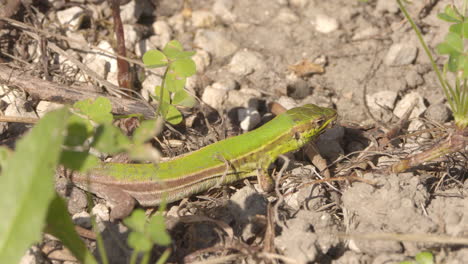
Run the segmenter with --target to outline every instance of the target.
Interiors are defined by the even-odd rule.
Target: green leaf
[[[464,78],[464,79],[468,78],[468,57],[465,55],[460,57],[461,59],[460,63],[459,64],[459,69],[463,71],[462,78]]]
[[[175,91],[172,102],[175,105],[183,106],[188,107],[192,107],[196,105],[197,103],[196,99],[185,91],[186,90],[180,90],[176,92]]]
[[[102,152],[110,154],[114,154],[122,151],[130,147],[130,140],[124,135],[122,133],[119,129],[115,127],[110,124],[105,124],[99,126],[96,131],[93,142],[92,142],[91,146],[97,149]]]
[[[67,136],[64,144],[68,146],[78,146],[82,145],[85,141],[87,139],[91,136],[93,131],[93,127],[90,122],[90,121],[80,117],[76,115],[71,115],[68,121]]]
[[[0,224],[0,263],[18,263],[28,247],[40,240],[42,231],[44,227],[49,205],[55,195],[54,186],[54,176],[62,144],[64,140],[65,131],[69,114],[68,109],[64,108],[46,114],[25,137],[18,141],[15,152],[8,161],[2,172],[0,188],[0,210],[2,217]]]
[[[176,125],[182,122],[183,118],[183,117],[181,113],[177,108],[172,105],[168,105],[168,110],[165,116],[164,115],[165,120],[174,125]]]
[[[432,253],[428,252],[419,252],[415,257],[416,260],[418,264],[434,264],[434,261]]]
[[[446,6],[444,12],[450,17],[451,17],[456,20],[461,22],[463,19],[463,18],[460,13],[456,7],[456,6],[450,4]]]
[[[458,56],[451,55],[449,58],[448,65],[448,70],[452,72],[456,72],[458,69],[459,61],[460,57]]]
[[[190,58],[185,58],[187,59],[180,59],[173,62],[170,66],[170,68],[174,70],[177,74],[179,76],[188,77],[194,75],[196,72],[196,66],[194,61]]]
[[[132,232],[130,233],[127,241],[129,246],[133,248],[138,251],[146,252],[152,249],[153,244],[150,240],[146,234],[146,217],[144,211],[140,209],[136,209],[138,210],[134,210],[132,214],[123,221],[125,225],[132,229]]]
[[[67,208],[66,203],[60,197],[55,194],[54,198],[50,204],[49,209],[47,215],[47,227],[45,231],[51,234],[59,239],[73,254],[77,258],[80,263],[91,264],[97,262],[93,255],[88,251],[86,246],[81,238],[75,230],[75,225],[71,220]]]
[[[141,209],[137,209],[133,211],[131,215],[123,220],[124,224],[128,227],[138,232],[144,232],[146,223],[146,219],[145,212]]]
[[[8,148],[4,146],[0,146],[0,169],[5,167],[9,158],[12,156],[13,152],[13,151]]]
[[[151,250],[153,246],[153,244],[148,237],[143,234],[144,233],[136,232],[131,232],[128,237],[127,242],[129,246],[137,251],[142,252],[147,252]]]
[[[170,49],[174,50],[181,51],[183,50],[183,46],[182,45],[179,41],[176,40],[172,40],[168,42],[163,49],[163,51],[169,50]]]
[[[447,22],[456,23],[461,21],[450,16],[445,13],[440,13],[436,15],[438,16],[437,17],[442,20]]]
[[[454,24],[449,27],[449,32],[455,33],[456,34],[462,38],[467,38],[468,34],[468,21],[466,21],[466,22]]]
[[[75,171],[84,172],[88,171],[88,170],[96,167],[100,164],[100,160],[96,157],[86,152],[70,151],[62,151],[60,159],[60,163],[66,167],[66,168],[71,169]]]
[[[163,93],[163,101],[169,103],[170,101],[170,95],[169,91],[166,86],[166,88],[162,91]],[[156,86],[155,89],[155,96],[152,98],[154,98],[158,101],[160,101],[161,90],[161,86]]]
[[[177,40],[173,40],[169,42],[168,42],[165,47],[164,46],[163,52],[168,58],[172,60],[179,59],[188,58],[194,55],[196,53],[193,51],[183,51],[183,48],[181,44]]]
[[[148,50],[143,56],[142,60],[146,67],[151,68],[155,68],[165,66],[167,65],[169,61],[165,54],[158,50]]]
[[[92,120],[98,123],[111,123],[113,120],[112,113],[111,115],[112,106],[108,98],[103,97],[99,97],[94,101],[90,99],[79,101],[74,104],[74,107],[78,109],[81,113],[87,116]]]
[[[446,36],[444,42],[440,43],[436,48],[438,53],[441,54],[460,55],[463,51],[463,42],[460,36],[455,33],[451,32],[449,32]]]
[[[164,80],[165,84],[165,88],[170,92],[176,92],[184,89],[186,81],[186,78],[174,72],[169,72],[166,74],[166,78]]]
[[[161,246],[169,246],[171,243],[171,238],[169,234],[166,229],[165,225],[164,216],[159,213],[157,214],[156,214],[151,218],[149,222],[146,230],[148,234],[151,238],[153,242]]]

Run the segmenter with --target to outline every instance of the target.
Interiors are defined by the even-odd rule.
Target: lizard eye
[[[301,134],[299,132],[295,132],[294,134],[294,138],[295,140],[299,140],[301,138]]]
[[[321,118],[318,119],[314,122],[316,123],[318,127],[322,127],[325,122],[325,119]]]

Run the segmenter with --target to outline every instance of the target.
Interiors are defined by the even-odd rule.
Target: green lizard
[[[69,177],[74,184],[111,202],[112,206],[111,216],[113,219],[126,217],[132,210],[136,201],[143,206],[156,206],[164,199],[168,202],[176,201],[211,188],[221,183],[228,184],[252,176],[257,176],[261,188],[265,191],[270,191],[273,187],[273,181],[267,171],[269,166],[282,154],[299,149],[311,140],[317,137],[336,117],[336,112],[332,109],[319,107],[315,105],[309,104],[301,107],[294,108],[283,113],[259,128],[241,135],[223,140],[169,161],[156,164],[139,164],[105,163],[85,174],[73,173]]]

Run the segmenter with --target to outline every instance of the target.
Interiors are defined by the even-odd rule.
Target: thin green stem
[[[429,58],[433,68],[436,73],[436,74],[443,89],[444,93],[448,100],[450,98],[449,96],[448,89],[445,84],[445,82],[439,69],[432,55],[432,54],[424,41],[421,33],[416,25],[408,13],[401,0],[397,0],[397,2],[404,15],[406,18],[410,23],[418,38],[426,53]]]

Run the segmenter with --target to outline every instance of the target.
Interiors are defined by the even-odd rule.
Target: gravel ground
[[[465,263],[468,259],[468,183],[465,154],[442,158],[410,172],[396,174],[383,171],[384,166],[429,147],[441,139],[441,131],[422,133],[394,142],[367,161],[374,163],[373,171],[357,169],[358,154],[342,157],[354,151],[363,151],[371,144],[370,133],[390,127],[414,105],[403,133],[450,126],[452,117],[427,57],[394,1],[312,0],[275,0],[267,1],[229,0],[202,1],[158,0],[125,1],[121,8],[128,56],[138,61],[147,49],[161,48],[171,39],[178,39],[186,49],[196,51],[197,74],[189,79],[186,88],[203,101],[194,109],[185,111],[188,143],[174,152],[186,152],[220,139],[220,135],[235,135],[253,128],[271,118],[266,112],[269,103],[278,103],[288,108],[308,103],[335,108],[339,114],[339,123],[319,139],[317,145],[330,164],[335,161],[330,171],[332,176],[349,176],[353,172],[367,182],[340,181],[306,185],[320,177],[318,170],[307,161],[304,154],[289,155],[291,162],[281,182],[282,201],[279,206],[270,207],[279,197],[275,194],[264,195],[256,191],[256,185],[239,184],[190,199],[188,203],[176,203],[168,208],[169,225],[174,242],[171,262],[193,261],[207,259],[219,262],[248,263],[275,261],[289,263],[394,263],[410,259],[423,250],[433,252],[436,263]],[[113,53],[112,17],[107,1],[76,1],[43,1],[35,6],[34,19],[26,16],[32,10],[22,9],[14,18],[31,25],[33,20],[41,21],[42,29],[57,35],[66,36],[66,40],[51,39],[71,56],[111,83],[117,85],[117,62],[99,53],[97,48]],[[13,65],[25,60],[29,74],[63,85],[77,84],[98,87],[97,81],[69,58],[49,50],[50,72],[46,75],[41,65],[41,45],[19,29],[3,28],[0,35],[5,41],[1,44],[0,55],[14,54],[14,58],[2,56],[4,62]],[[451,0],[414,1],[407,9],[422,29],[425,40],[432,49],[442,41],[449,26],[435,17]],[[56,102],[43,101],[3,84],[2,111],[6,116],[37,117],[61,105]],[[125,228],[119,223],[107,223],[102,229],[112,263],[128,263],[128,251],[116,245],[116,240],[125,239]],[[69,209],[78,225],[86,226],[86,195],[77,188],[70,196]],[[146,78],[135,81],[143,97],[148,99],[155,86],[161,83],[161,76],[147,71]],[[24,125],[0,123],[2,138],[7,145],[27,129]],[[41,250],[33,249],[23,263],[41,263]],[[208,131],[202,120],[205,116],[219,134]],[[98,202],[97,214],[105,214],[107,207]],[[273,223],[273,233],[265,233],[266,223]],[[142,77],[146,72],[138,66],[134,67]],[[181,215],[194,219],[183,222]],[[174,137],[174,133],[166,132],[165,136]],[[446,59],[437,58],[441,65]]]

